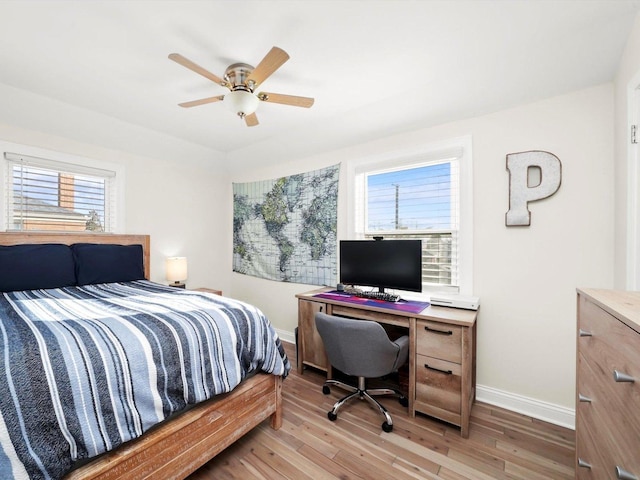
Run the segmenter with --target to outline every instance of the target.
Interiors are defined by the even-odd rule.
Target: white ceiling
[[[308,153],[498,110],[506,107],[583,88],[612,80],[640,2],[623,0],[375,1],[12,1],[0,0],[0,83],[36,93],[239,158],[242,151],[260,149],[266,156],[290,142],[307,146]],[[229,63],[242,62],[256,65],[274,44],[288,52],[291,58],[257,90],[316,97],[312,109],[261,103],[257,112],[261,125],[249,128],[219,102],[183,110],[177,103],[227,93],[225,89],[167,59],[168,53],[177,52],[221,77]]]

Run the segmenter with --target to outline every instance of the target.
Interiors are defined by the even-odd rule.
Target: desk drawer
[[[460,364],[462,360],[462,327],[454,325],[423,320],[417,321],[417,330],[416,335],[417,345],[416,349],[418,354]]]
[[[416,409],[425,413],[431,413],[421,408],[420,403],[448,412],[454,416],[459,416],[461,412],[461,365],[422,355],[417,355],[416,362]],[[453,423],[452,417],[443,418]]]
[[[348,307],[340,305],[331,305],[330,315],[334,315],[357,319],[371,320],[379,323],[399,326],[404,327],[408,327],[409,322],[408,317],[375,311],[358,309],[353,307]]]

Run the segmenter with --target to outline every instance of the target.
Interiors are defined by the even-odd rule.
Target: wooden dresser
[[[606,290],[578,289],[577,371],[576,400],[576,479],[640,479],[640,292],[629,292]]]

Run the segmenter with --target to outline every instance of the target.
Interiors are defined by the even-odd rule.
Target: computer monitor
[[[340,240],[340,283],[349,285],[377,287],[382,293],[385,288],[418,292],[422,292],[422,240],[400,240],[395,239],[391,240]]]

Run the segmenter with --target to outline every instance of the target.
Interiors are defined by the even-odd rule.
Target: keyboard
[[[383,292],[374,292],[360,291],[353,294],[358,297],[379,300],[389,302],[397,302],[401,300],[401,298],[399,295]]]

